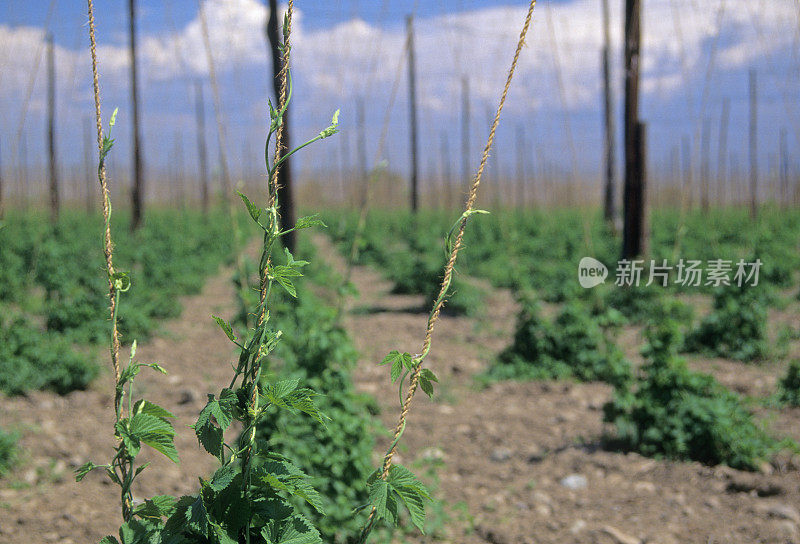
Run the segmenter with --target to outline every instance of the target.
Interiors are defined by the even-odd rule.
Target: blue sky
[[[401,64],[405,15],[416,8],[417,48],[423,170],[445,170],[440,151],[442,138],[449,139],[452,172],[460,173],[460,79],[469,76],[472,103],[471,164],[476,163],[513,49],[527,3],[518,1],[462,0],[433,1],[297,1],[298,17],[294,55],[297,139],[324,126],[334,108],[342,108],[343,142],[328,144],[307,154],[300,166],[310,176],[333,160],[355,166],[355,103],[364,100],[367,123],[368,157],[372,163],[394,85],[400,90],[389,114],[389,140],[384,156],[394,171],[406,172],[408,141],[405,67]],[[787,130],[790,155],[798,161],[800,126],[800,60],[796,0],[707,0],[646,0],[642,117],[649,124],[650,166],[655,173],[666,171],[683,137],[690,138],[695,168],[699,167],[699,139],[704,118],[711,126],[711,171],[717,170],[717,142],[723,98],[731,101],[728,166],[747,167],[747,73],[753,67],[759,74],[759,163],[765,176],[775,167],[780,129]],[[514,177],[516,134],[525,131],[526,169],[538,175],[555,171],[593,181],[602,172],[599,0],[540,1],[493,157],[501,174]],[[217,146],[205,53],[198,33],[197,0],[140,0],[141,85],[146,161],[154,176],[175,162],[174,150],[181,145],[187,171],[194,169],[193,82],[202,80],[206,90],[209,145]],[[270,74],[262,33],[262,0],[205,0],[222,97],[229,156],[235,164],[257,172]],[[44,61],[40,63],[23,123],[22,113],[32,69],[41,45],[49,0],[4,3],[0,11],[0,150],[6,170],[19,161],[20,134],[25,140],[29,164],[43,164],[44,96]],[[85,8],[83,0],[57,0],[50,26],[58,46],[59,148],[64,169],[78,167],[82,159],[82,127],[91,112]],[[97,15],[105,109],[120,106],[119,150],[115,159],[122,172],[129,159],[126,0],[99,1]],[[621,89],[621,0],[612,2],[614,80],[617,98]],[[621,102],[616,103],[617,118],[621,118]]]

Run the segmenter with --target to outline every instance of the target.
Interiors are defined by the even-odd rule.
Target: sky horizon
[[[462,175],[461,140],[462,79],[468,77],[471,112],[469,168],[476,168],[528,3],[516,1],[369,2],[296,2],[293,59],[295,102],[293,112],[295,141],[314,134],[329,123],[331,112],[341,107],[342,134],[315,147],[297,163],[305,174],[337,167],[357,168],[357,103],[364,102],[368,164],[374,165],[385,118],[389,119],[385,158],[391,170],[405,175],[408,170],[408,101],[404,52],[406,15],[414,11],[422,170]],[[774,172],[778,160],[780,132],[784,131],[793,175],[797,175],[800,132],[800,11],[797,0],[719,0],[699,1],[651,0],[643,3],[644,28],[641,116],[648,126],[649,169],[660,175],[679,164],[683,141],[688,139],[695,177],[699,174],[703,126],[709,128],[709,170],[717,175],[723,102],[730,101],[726,170],[748,171],[748,72],[755,68],[758,79],[758,162],[762,177]],[[501,176],[515,177],[521,145],[528,175],[540,175],[548,169],[565,178],[600,179],[603,170],[600,59],[602,42],[600,0],[540,1],[505,111],[493,159]],[[0,8],[0,157],[7,178],[24,158],[31,165],[44,165],[46,93],[45,29],[53,31],[56,53],[58,153],[63,170],[82,167],[85,125],[93,114],[85,7],[83,2],[33,0]],[[175,167],[177,149],[181,148],[181,169],[196,172],[195,85],[199,80],[204,87],[207,136],[212,158],[218,146],[205,50],[201,39],[197,0],[140,0],[138,18],[140,89],[145,160],[149,173]],[[233,176],[259,173],[272,68],[262,30],[267,12],[263,0],[203,0],[219,82],[229,161],[236,166]],[[125,0],[112,0],[96,7],[104,115],[120,107],[114,163],[124,179],[130,160],[127,11]],[[621,143],[622,101],[621,1],[611,1],[612,64],[618,149]],[[446,139],[450,164],[444,164],[442,147]],[[398,95],[389,110],[393,87]],[[621,174],[621,154],[618,150],[617,171]]]

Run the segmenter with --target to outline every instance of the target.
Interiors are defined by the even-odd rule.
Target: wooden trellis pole
[[[640,20],[641,14],[641,0],[626,0],[625,25],[625,161],[624,220],[622,257],[628,259],[641,255],[646,252],[647,239],[645,227],[645,189],[646,183],[645,156],[646,152],[645,137],[645,126],[639,119],[639,83],[641,28]]]
[[[758,164],[757,141],[757,74],[755,68],[751,68],[749,74],[750,123],[749,124],[749,151],[750,173],[750,212],[751,218],[757,217],[758,195]]]
[[[57,163],[55,133],[56,129],[55,125],[56,91],[55,58],[55,53],[52,33],[47,33],[47,48],[48,94],[47,92],[48,114],[47,134],[48,154],[49,159],[48,166],[49,189],[51,220],[53,223],[57,222],[60,210],[58,164]]]
[[[144,195],[145,185],[142,153],[141,148],[140,120],[137,73],[137,50],[136,27],[136,0],[129,0],[128,4],[129,10],[129,36],[131,87],[132,121],[133,147],[133,184],[131,196],[132,200],[132,216],[130,228],[133,232],[138,229],[142,222],[144,211]]]
[[[407,26],[408,62],[409,100],[410,130],[411,186],[410,197],[410,205],[412,213],[417,213],[419,202],[418,175],[418,150],[417,117],[415,61],[415,55],[413,21],[413,15],[408,15],[406,20]]]
[[[283,53],[280,47],[282,42],[280,33],[277,0],[269,0],[269,15],[266,31],[273,64],[273,86],[276,99],[281,96],[281,84],[282,60]],[[278,173],[279,201],[281,205],[280,213],[282,225],[294,225],[296,220],[294,191],[292,173],[291,159],[287,159],[282,163]],[[288,107],[282,117],[283,130],[281,146],[282,150],[292,149],[290,133],[290,111]],[[288,250],[294,252],[295,246],[295,232],[291,230],[281,239]]]
[[[613,222],[616,215],[615,182],[616,171],[615,156],[615,135],[614,112],[612,96],[610,52],[610,20],[608,0],[602,0],[603,26],[604,43],[602,53],[602,70],[604,90],[604,149],[605,171],[604,202],[604,219],[609,223]]]

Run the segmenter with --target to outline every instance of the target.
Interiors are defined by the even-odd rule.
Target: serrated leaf
[[[104,537],[100,542],[99,540],[99,544],[120,544],[118,540],[114,537],[109,535],[109,536]]]
[[[401,500],[408,510],[411,516],[412,522],[421,532],[424,532],[424,522],[425,518],[424,505],[425,499],[430,500],[430,496],[427,490],[411,471],[401,465],[394,465],[391,468],[387,477],[387,483],[390,490],[390,494],[395,493]]]
[[[402,361],[398,358],[392,362],[392,365],[390,371],[390,377],[392,384],[399,378],[403,368]]]
[[[299,379],[288,379],[278,381],[271,384],[266,384],[263,389],[264,393],[263,394],[267,399],[271,403],[282,406],[287,406],[284,399],[298,388],[299,384]]]
[[[199,426],[195,426],[195,431],[199,442],[206,451],[220,460],[223,452],[223,432],[219,427],[209,424],[207,425]]]
[[[217,470],[214,474],[209,485],[215,491],[220,491],[226,488],[234,479],[237,473],[237,466],[231,462],[217,469]]]
[[[387,480],[393,487],[410,487],[414,488],[425,498],[430,500],[430,495],[425,487],[417,478],[412,471],[402,465],[395,464],[390,468]]]
[[[163,517],[169,517],[175,510],[178,498],[168,495],[159,495],[149,499],[145,499],[144,503],[137,506],[134,510],[134,514],[142,518],[157,519],[159,520]]]
[[[401,487],[393,488],[399,496],[409,512],[413,524],[424,534],[425,510],[423,498],[421,494],[409,488]]]
[[[124,418],[115,424],[115,429],[130,457],[136,457],[140,450],[141,446],[139,438],[131,433],[128,428],[129,422],[128,418]]]
[[[74,470],[76,482],[80,482],[89,472],[99,467],[92,462],[87,462]]]
[[[376,516],[380,519],[386,517],[387,502],[390,490],[387,482],[381,479],[378,479],[369,485],[369,500],[371,505],[375,508]]]
[[[168,373],[167,372],[163,367],[156,363],[152,363],[148,364],[143,364],[139,366],[145,366],[157,371],[161,373],[166,375]]]
[[[296,298],[297,294],[296,289],[292,281],[286,277],[282,276],[274,276],[276,280],[292,297]]]
[[[175,463],[179,463],[179,457],[173,441],[173,435],[165,435],[149,435],[141,439],[142,442],[163,454]]]
[[[434,373],[430,370],[426,368],[424,368],[420,370],[420,375],[430,381],[433,382],[439,383],[438,379]]]
[[[319,218],[319,214],[313,214],[315,215],[303,217],[297,220],[296,224],[294,228],[297,230],[318,226],[326,227],[325,223]]]
[[[308,520],[296,514],[287,520],[281,521],[272,521],[263,528],[261,533],[265,540],[266,544],[321,544],[322,540],[318,532]]]
[[[223,319],[217,316],[212,315],[212,317],[224,332],[229,339],[233,342],[236,342],[237,340],[234,333],[232,328],[229,323],[228,323]]]
[[[195,531],[201,534],[206,535],[208,531],[208,514],[205,505],[201,496],[198,496],[187,508],[185,514],[186,525]]]
[[[321,514],[324,514],[321,496],[308,481],[307,475],[297,467],[288,461],[268,461],[259,467],[256,473],[256,479],[278,491],[285,491],[304,500]]]
[[[131,435],[144,440],[145,437],[160,435],[172,437],[175,433],[173,426],[163,418],[154,416],[146,413],[135,413],[130,422],[130,431]]]
[[[155,404],[143,399],[141,399],[134,404],[133,411],[134,415],[140,413],[149,415],[160,418],[175,418],[174,414],[163,408]]]
[[[432,383],[426,377],[420,376],[419,380],[419,384],[422,390],[432,399],[433,397],[434,391]]]
[[[254,205],[241,191],[237,191],[237,192],[243,201],[247,209],[249,214],[254,221],[260,225],[259,221],[262,211],[263,210]]]

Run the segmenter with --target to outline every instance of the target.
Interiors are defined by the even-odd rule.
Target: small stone
[[[571,525],[569,530],[573,534],[577,534],[581,532],[586,527],[586,523],[583,519],[578,519]]]
[[[426,461],[442,461],[445,459],[445,455],[444,451],[440,448],[436,447],[430,447],[422,451],[420,455],[421,458]]]
[[[774,504],[767,509],[766,512],[769,517],[780,519],[789,520],[795,523],[800,523],[800,512],[795,508],[786,504]]]
[[[618,529],[612,526],[606,526],[602,527],[601,532],[611,537],[616,544],[641,544],[641,540],[638,538],[625,533]]]
[[[720,507],[720,502],[718,498],[714,497],[709,497],[705,499],[704,504],[707,507],[713,510],[719,509]]]
[[[652,494],[656,492],[656,486],[652,482],[646,481],[639,481],[634,484],[634,489],[639,492],[645,493]]]
[[[546,505],[551,506],[552,502],[551,498],[543,492],[536,490],[532,495],[533,500],[537,503]]]
[[[790,539],[795,542],[800,535],[800,531],[795,523],[789,520],[780,520],[776,525],[777,529],[786,537]]]
[[[198,396],[197,392],[195,390],[188,388],[184,388],[180,390],[178,404],[181,405],[192,404],[197,400]]]
[[[572,490],[576,490],[586,488],[588,484],[586,477],[580,474],[572,474],[567,476],[560,480],[560,484],[565,487]]]
[[[552,509],[549,505],[542,503],[536,503],[534,506],[534,511],[542,517],[549,518],[552,514]]]
[[[448,415],[453,414],[455,410],[452,406],[445,404],[441,404],[439,407],[439,412],[444,415]]]
[[[23,478],[26,484],[33,485],[37,482],[37,476],[36,471],[35,469],[31,469],[27,471],[24,473]]]
[[[510,449],[504,447],[500,447],[493,450],[490,456],[491,460],[499,463],[508,461],[511,457],[512,453]]]

